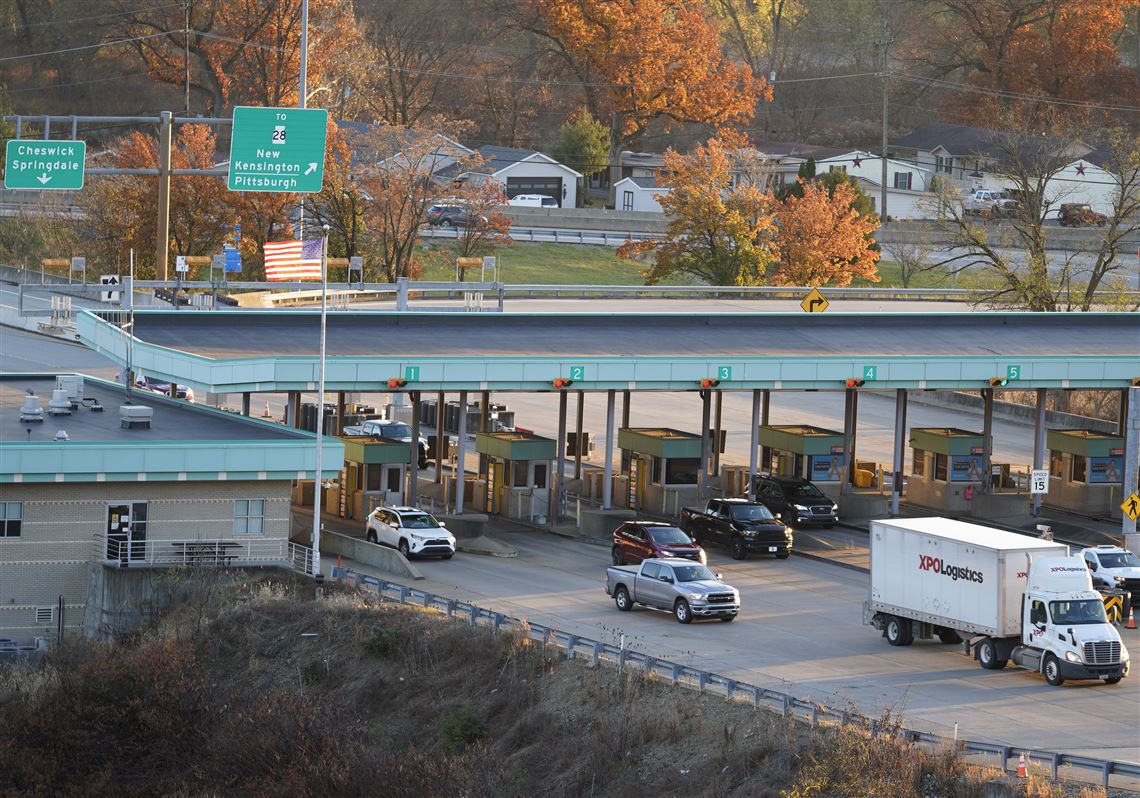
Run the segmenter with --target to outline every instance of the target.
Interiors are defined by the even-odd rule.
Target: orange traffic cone
[[[1126,626],[1127,629],[1137,629],[1134,619],[1134,614],[1133,609],[1130,605],[1129,612],[1129,617]]]
[[[1023,751],[1019,757],[1017,772],[1017,778],[1028,778],[1028,767],[1025,753]]]
[[[262,418],[272,418],[271,414],[268,399],[265,403],[264,412],[263,410]]]

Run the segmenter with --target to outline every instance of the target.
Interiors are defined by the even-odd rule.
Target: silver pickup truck
[[[740,610],[739,591],[720,581],[720,577],[704,565],[683,560],[659,558],[645,560],[638,566],[612,566],[607,569],[605,589],[607,594],[613,597],[617,608],[622,611],[630,611],[636,604],[672,612],[679,623],[689,623],[695,617],[718,617],[721,621],[731,622]]]

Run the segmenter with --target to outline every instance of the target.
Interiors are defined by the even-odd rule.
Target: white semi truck
[[[1129,671],[1129,655],[1116,629],[1107,622],[1101,595],[1094,590],[1083,559],[1069,555],[1067,545],[944,518],[912,518],[870,522],[871,571],[870,596],[864,607],[864,621],[880,630],[891,645],[906,646],[916,638],[928,639],[937,636],[944,644],[964,643],[984,669],[1003,669],[1008,661],[1043,674],[1051,685],[1061,685],[1065,679],[1098,679],[1110,685],[1119,682]]]

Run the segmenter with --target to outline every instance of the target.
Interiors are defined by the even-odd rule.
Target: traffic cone
[[[1028,778],[1028,767],[1025,753],[1023,751],[1019,757],[1017,772],[1017,778]]]
[[[272,418],[271,414],[268,399],[265,403],[264,412],[263,410],[262,418]]]
[[[1129,616],[1128,621],[1126,625],[1126,629],[1137,629],[1134,619],[1134,614],[1133,609],[1130,605],[1129,612]]]

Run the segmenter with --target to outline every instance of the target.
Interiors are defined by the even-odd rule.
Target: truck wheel
[[[938,637],[943,644],[958,644],[962,643],[962,638],[955,630],[943,628],[938,633]]]
[[[692,618],[691,608],[685,599],[678,599],[674,607],[674,614],[677,621],[683,624],[687,624],[691,622]]]
[[[1042,672],[1048,684],[1052,686],[1058,686],[1062,685],[1064,681],[1059,664],[1055,656],[1048,654],[1042,668]]]
[[[886,637],[889,644],[893,646],[903,646],[910,645],[913,641],[913,635],[908,621],[897,616],[890,616],[887,621],[886,628]]]
[[[747,548],[744,540],[740,537],[736,537],[732,540],[731,549],[731,555],[733,559],[740,560],[744,560],[747,556]]]
[[[611,555],[613,564],[619,566],[624,565],[624,558],[621,551],[619,547],[615,546],[612,550]]]
[[[996,647],[993,641],[987,638],[980,643],[977,648],[977,658],[981,666],[985,669],[995,670],[1004,668],[1007,664],[1007,660],[998,658]]]
[[[630,611],[633,605],[628,592],[624,586],[620,586],[615,589],[614,598],[615,604],[618,610],[623,611]]]

